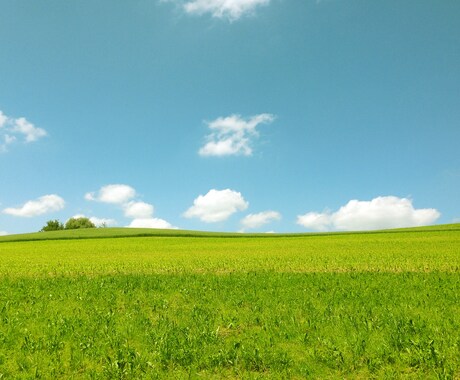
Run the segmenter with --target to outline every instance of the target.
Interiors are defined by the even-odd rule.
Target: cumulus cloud
[[[124,212],[126,217],[133,218],[132,222],[126,227],[139,228],[168,229],[178,229],[168,222],[162,219],[153,217],[154,210],[154,206],[148,203],[143,202],[139,201],[135,202],[133,201],[124,205]]]
[[[281,213],[274,211],[265,211],[255,214],[250,214],[245,217],[241,220],[241,224],[244,229],[253,229],[258,228],[264,225],[272,222],[281,219]]]
[[[123,204],[129,201],[136,196],[136,191],[130,186],[122,184],[111,184],[102,187],[98,192],[90,192],[85,194],[85,199],[91,201],[96,201],[105,203],[118,204]]]
[[[309,229],[320,231],[337,230],[344,230],[348,231],[357,230],[368,230],[409,227],[421,226],[431,224],[440,217],[440,213],[435,209],[415,209],[412,204],[412,199],[400,198],[393,196],[384,196],[375,198],[370,201],[366,201],[352,200],[335,212],[325,212],[323,213],[311,212],[298,216],[297,223]]]
[[[116,220],[110,218],[106,218],[90,217],[90,221],[98,227],[107,226],[107,227],[114,226],[118,224]]]
[[[124,210],[125,216],[131,218],[136,219],[140,219],[151,218],[153,214],[154,210],[154,209],[153,205],[143,202],[139,202],[141,201],[136,202],[132,201],[124,205]]]
[[[14,133],[15,132],[23,135],[26,142],[33,142],[37,140],[41,137],[48,135],[44,129],[35,127],[35,126],[24,118],[19,118],[14,121],[13,128],[10,130]]]
[[[4,127],[4,126],[6,123],[8,119],[8,118],[0,109],[0,128]]]
[[[113,219],[109,218],[90,217],[88,218],[96,227],[100,227],[104,226],[108,227],[117,225],[117,221]],[[82,214],[78,214],[71,217],[75,219],[83,218],[87,217],[86,216]]]
[[[0,231],[0,236],[4,236],[8,235],[8,232],[4,231]]]
[[[14,136],[10,136],[12,135],[5,134],[4,137],[4,141],[6,145],[8,145],[16,141],[18,139]]]
[[[269,4],[271,0],[193,0],[185,3],[183,7],[186,12],[190,14],[195,14],[199,15],[208,14],[215,18],[224,19],[231,21],[236,21],[244,15],[253,14],[256,8],[260,6]]]
[[[301,215],[297,217],[297,224],[304,226],[306,228],[315,230],[320,231],[326,231],[333,228],[332,215],[328,213],[308,212],[307,214]]]
[[[274,115],[264,113],[245,119],[238,115],[233,115],[226,117],[221,117],[207,124],[211,132],[206,138],[207,142],[199,151],[200,156],[217,156],[240,155],[248,156],[252,155],[251,140],[259,135],[256,129],[258,125],[272,122],[274,119]]]
[[[122,184],[112,184],[104,186],[97,192],[85,193],[85,199],[91,201],[96,201],[116,205],[122,208],[125,216],[130,219],[133,219],[127,227],[148,228],[171,229],[175,229],[177,228],[165,220],[153,217],[154,211],[154,205],[134,199],[137,195],[136,190],[130,186]],[[110,221],[116,222],[111,219],[100,219],[101,222],[105,222],[105,225],[110,225],[115,224]],[[90,220],[97,225],[99,224],[95,222],[96,218],[90,218]]]
[[[3,210],[3,213],[15,216],[24,217],[31,217],[53,212],[61,210],[65,207],[65,202],[62,198],[54,194],[46,195],[41,197],[36,200],[32,200],[27,202],[22,206],[17,208],[7,208]]]
[[[16,118],[10,117],[6,115],[0,110],[0,151],[5,152],[8,150],[8,146],[17,141],[22,141],[26,143],[34,142],[48,134],[44,129],[36,127],[24,117]]]
[[[229,189],[219,190],[212,189],[205,195],[200,195],[195,199],[193,204],[183,215],[187,218],[197,218],[207,223],[218,222],[226,220],[234,213],[245,210],[248,206],[248,202],[246,202],[240,192],[237,192]]]
[[[156,218],[137,218],[133,220],[132,220],[130,224],[126,227],[135,228],[142,228],[163,229],[176,229],[178,228],[172,225],[168,222],[162,219]]]

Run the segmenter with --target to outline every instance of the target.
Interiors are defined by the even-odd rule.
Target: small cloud
[[[111,184],[102,187],[98,192],[94,192],[86,193],[84,198],[89,201],[96,201],[105,203],[118,204],[123,204],[129,201],[136,196],[136,191],[131,187],[127,185],[121,184]]]
[[[107,226],[107,227],[111,226],[115,226],[118,224],[116,220],[110,218],[106,218],[90,217],[90,221],[98,227]]]
[[[15,216],[24,217],[31,217],[53,212],[63,209],[65,205],[65,201],[57,195],[53,194],[51,195],[46,195],[41,197],[36,200],[32,200],[27,202],[22,206],[17,208],[7,208],[3,210],[3,213]]]
[[[199,151],[200,156],[218,156],[241,155],[248,156],[252,155],[251,140],[259,135],[256,128],[259,124],[264,124],[272,122],[275,118],[274,115],[264,113],[252,117],[248,119],[244,119],[239,115],[234,115],[227,117],[221,117],[207,124],[211,132],[206,138],[207,142]]]
[[[44,129],[35,127],[34,125],[22,117],[14,121],[14,125],[11,131],[24,135],[26,143],[37,141],[36,140],[47,135],[47,133]]]
[[[241,220],[241,224],[244,229],[253,229],[258,228],[273,221],[280,220],[281,218],[281,213],[274,211],[265,211],[255,214],[250,214],[245,217]]]
[[[43,137],[47,136],[47,133],[44,129],[36,127],[24,117],[18,118],[13,118],[6,115],[0,110],[0,151],[5,153],[8,149],[8,146],[18,141],[22,141],[26,143],[34,142]]]
[[[460,218],[454,218],[452,222],[453,223],[460,223]]]
[[[84,195],[84,199],[88,201],[95,201],[97,200],[95,196],[95,192],[89,192]]]
[[[7,134],[5,134],[4,137],[4,141],[6,145],[8,145],[16,141],[18,139],[14,136],[11,136]]]
[[[322,213],[312,212],[297,216],[297,224],[301,225],[306,228],[319,231],[340,230],[350,231],[355,230],[369,230],[410,227],[422,226],[432,224],[440,217],[440,213],[435,209],[415,209],[412,204],[412,200],[405,198],[400,198],[393,196],[384,196],[375,198],[370,201],[366,201],[352,200],[335,212],[326,212]]]
[[[8,235],[8,232],[4,231],[0,231],[0,236],[4,236]]]
[[[96,201],[120,206],[123,210],[125,217],[133,219],[127,227],[146,228],[171,229],[178,229],[165,220],[153,217],[154,211],[154,207],[152,204],[132,199],[137,196],[136,190],[130,186],[122,184],[112,184],[104,186],[97,192],[92,192],[85,194],[85,199],[91,201]],[[105,225],[113,225],[116,221],[109,219],[103,219],[97,220],[101,223],[96,223],[96,218],[90,218],[91,221],[97,225],[105,222]]]
[[[150,218],[153,216],[154,210],[154,209],[153,205],[143,202],[139,202],[141,201],[136,202],[132,201],[124,205],[124,212],[126,217],[136,219],[141,218],[139,219]]]
[[[12,136],[8,134],[4,134],[3,137],[3,143],[0,144],[0,152],[4,153],[8,151],[8,146],[15,142],[18,139],[14,136]]]
[[[178,228],[172,225],[168,222],[162,219],[156,218],[137,218],[133,220],[132,220],[130,224],[126,227],[135,228],[142,228],[163,229],[176,229]]]
[[[101,227],[104,226],[108,227],[110,226],[114,226],[118,224],[116,220],[108,218],[89,217],[88,219],[97,227]],[[72,217],[72,218],[77,219],[82,218],[86,218],[86,216],[82,214],[77,214]]]
[[[307,212],[306,214],[298,216],[297,220],[297,224],[301,225],[306,228],[318,231],[326,231],[332,228],[332,215],[328,213]]]
[[[252,15],[257,7],[270,4],[270,0],[192,0],[181,4],[186,13],[199,15],[208,14],[215,18],[226,19],[231,22],[235,21],[246,15]]]
[[[205,222],[210,223],[223,221],[228,219],[230,216],[238,211],[244,211],[248,206],[248,202],[246,202],[240,192],[237,192],[229,189],[219,190],[212,189],[205,195],[201,195],[196,198],[193,205],[182,215],[187,218],[197,218]]]
[[[5,125],[8,119],[8,118],[0,109],[0,128],[3,128]]]

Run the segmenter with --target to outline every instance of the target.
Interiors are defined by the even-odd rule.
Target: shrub
[[[45,226],[40,230],[40,232],[49,231],[63,230],[64,229],[64,225],[56,219],[57,220],[51,220],[47,221]]]
[[[94,228],[96,227],[94,223],[90,221],[90,219],[85,217],[81,217],[79,218],[71,218],[67,221],[65,225],[65,229],[73,229],[90,228]]]

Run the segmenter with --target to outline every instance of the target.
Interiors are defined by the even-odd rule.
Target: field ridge
[[[268,238],[285,237],[301,237],[350,235],[369,234],[403,233],[424,232],[443,232],[460,231],[460,223],[448,224],[419,227],[390,229],[380,230],[356,231],[313,232],[297,233],[250,233],[228,232],[217,232],[186,230],[159,229],[139,228],[116,227],[89,229],[66,230],[17,234],[0,236],[0,243],[11,242],[49,240],[66,240],[89,239],[114,238],[151,237],[162,237],[215,238],[259,238],[264,237]]]

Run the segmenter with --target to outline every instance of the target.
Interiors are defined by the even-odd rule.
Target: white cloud
[[[4,231],[0,231],[0,236],[4,236],[8,235],[8,232]]]
[[[7,152],[8,148],[8,146],[16,141],[18,139],[14,136],[12,136],[8,134],[4,134],[3,137],[3,142],[4,143],[0,144],[0,152]]]
[[[154,209],[153,205],[143,202],[139,202],[141,201],[136,202],[132,201],[124,205],[124,210],[125,216],[131,218],[136,219],[140,219],[151,218],[153,215]]]
[[[33,142],[37,140],[41,137],[47,136],[47,132],[44,129],[35,127],[35,126],[24,118],[19,118],[14,121],[14,125],[11,131],[19,133],[25,136],[25,142]]]
[[[4,126],[6,123],[8,119],[8,118],[0,109],[0,128],[4,127]]]
[[[126,227],[135,228],[142,228],[163,229],[176,229],[178,228],[172,225],[168,222],[162,219],[156,218],[137,218],[133,220],[132,220],[130,224]]]
[[[271,0],[193,0],[185,3],[183,7],[186,12],[190,14],[198,14],[196,15],[211,14],[214,18],[227,19],[230,21],[235,21],[244,15],[253,14],[254,10],[259,6],[268,5]]]
[[[415,209],[412,204],[412,200],[405,198],[400,198],[393,196],[385,196],[375,198],[370,201],[366,201],[352,200],[335,212],[327,212],[321,213],[311,212],[298,216],[297,223],[307,228],[320,231],[335,230],[344,230],[348,231],[357,230],[368,230],[422,226],[432,224],[440,217],[440,213],[435,209]]]
[[[22,141],[26,143],[34,142],[48,134],[44,129],[36,127],[24,117],[16,118],[9,117],[0,110],[0,140],[4,140],[2,144],[0,141],[0,151],[5,152],[7,151],[8,146],[17,141]]]
[[[122,184],[113,184],[104,186],[97,192],[92,192],[85,194],[85,199],[91,201],[97,201],[121,206],[124,212],[125,217],[133,219],[127,227],[146,228],[171,229],[178,229],[165,220],[153,217],[154,211],[154,205],[141,201],[133,200],[137,195],[135,189],[130,186]],[[116,221],[112,219],[101,219],[93,217],[89,219],[95,224],[100,226],[104,222],[107,226],[116,224]]]
[[[106,218],[90,217],[90,221],[96,225],[97,227],[108,226],[106,227],[113,226],[114,226],[118,224],[116,220],[110,218]]]
[[[66,222],[72,218],[75,219],[85,218],[87,217],[83,214],[77,214],[73,216],[66,221]]]
[[[136,191],[131,187],[127,185],[121,184],[111,184],[102,187],[98,192],[91,192],[85,194],[85,199],[91,201],[96,201],[105,203],[118,204],[123,204],[129,201],[136,196]]]
[[[18,139],[14,136],[8,135],[10,134],[5,134],[4,137],[5,144],[7,144],[7,145],[12,143]]]
[[[274,211],[265,211],[255,214],[250,214],[245,217],[241,220],[241,224],[244,229],[251,229],[258,228],[273,221],[280,220],[281,218],[281,213]]]
[[[198,218],[202,221],[210,223],[223,221],[227,219],[236,212],[245,210],[248,206],[248,202],[246,202],[240,192],[237,192],[229,189],[221,190],[212,189],[205,195],[201,195],[196,198],[193,205],[183,214],[186,218]]]
[[[251,140],[259,135],[256,128],[259,124],[264,124],[272,122],[275,118],[273,115],[264,113],[251,117],[248,119],[244,119],[239,115],[234,115],[226,117],[221,117],[207,124],[211,132],[206,138],[207,142],[199,151],[200,156],[216,156],[239,155],[249,156],[252,155]]]
[[[57,211],[63,209],[65,205],[65,201],[57,195],[53,194],[51,195],[46,195],[41,197],[36,200],[32,200],[27,202],[22,206],[18,208],[7,208],[3,210],[3,213],[15,216],[24,217],[31,217]]]
[[[118,224],[116,220],[108,218],[89,217],[88,219],[97,227],[107,226],[108,227],[110,226],[114,226]],[[72,218],[77,219],[82,218],[86,218],[86,216],[82,214],[77,214],[72,217]]]
[[[320,231],[326,231],[332,228],[332,215],[328,213],[307,212],[306,214],[298,216],[297,220],[297,224],[304,226],[306,228],[315,230]]]

